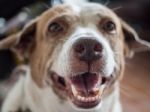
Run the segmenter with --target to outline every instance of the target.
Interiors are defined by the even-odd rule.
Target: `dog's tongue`
[[[97,84],[101,83],[101,80],[100,75],[99,75],[92,73],[85,73],[83,74],[71,77],[71,81],[72,83],[78,91],[84,92],[86,94],[94,89],[97,85]]]

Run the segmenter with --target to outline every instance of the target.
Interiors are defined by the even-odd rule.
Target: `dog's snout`
[[[74,49],[74,51],[77,56],[79,60],[84,61],[88,63],[94,61],[95,61],[101,58],[103,49],[102,44],[95,39],[89,38],[83,38],[85,39],[80,39],[75,43],[73,47]]]

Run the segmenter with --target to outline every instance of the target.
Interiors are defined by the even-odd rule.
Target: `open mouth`
[[[73,76],[70,77],[66,79],[62,77],[61,77],[55,73],[51,74],[51,77],[53,81],[55,86],[60,90],[62,90],[66,93],[70,100],[76,107],[84,109],[87,109],[96,107],[101,102],[103,93],[108,83],[110,82],[111,78],[112,77],[106,77],[99,75],[101,74],[87,72],[86,73],[80,74]]]

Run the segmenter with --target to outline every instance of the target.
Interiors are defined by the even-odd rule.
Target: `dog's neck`
[[[105,97],[102,101],[100,108],[89,110],[79,110],[72,106],[71,103],[65,100],[64,101],[57,96],[55,92],[54,92],[52,88],[48,87],[43,88],[39,88],[36,83],[35,83],[31,77],[30,72],[28,72],[25,86],[26,91],[25,96],[25,100],[27,107],[28,108],[33,112],[114,112],[109,110],[114,110],[115,106],[114,104],[119,101],[119,94],[118,83],[116,83],[114,88],[110,94]]]

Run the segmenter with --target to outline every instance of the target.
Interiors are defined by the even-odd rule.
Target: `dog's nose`
[[[85,61],[85,62],[89,63],[93,61],[95,61],[101,58],[102,54],[103,48],[102,44],[95,39],[89,38],[82,38],[84,39],[80,39],[75,43],[73,47],[74,49],[74,51],[77,56],[81,61]]]

